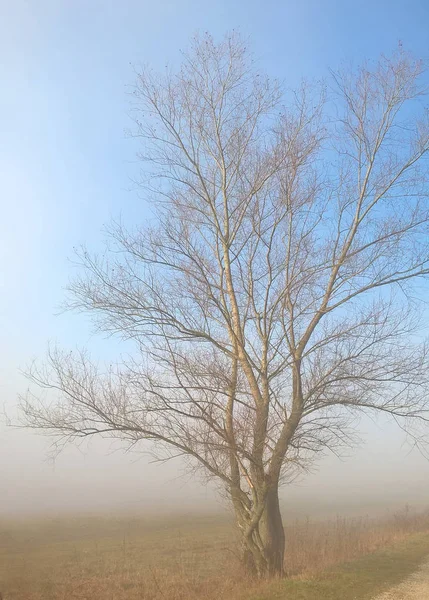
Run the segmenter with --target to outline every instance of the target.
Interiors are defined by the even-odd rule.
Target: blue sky
[[[129,125],[126,86],[133,83],[133,65],[143,62],[161,68],[168,62],[176,64],[192,33],[208,30],[217,37],[232,29],[239,29],[248,39],[262,68],[293,86],[303,77],[320,79],[344,61],[360,61],[393,50],[399,42],[422,58],[429,58],[429,0],[362,0],[333,0],[267,1],[243,0],[200,2],[192,0],[151,2],[144,0],[0,0],[0,208],[0,400],[12,406],[23,384],[17,370],[45,349],[47,340],[56,338],[68,345],[93,343],[101,354],[108,344],[91,339],[89,326],[83,317],[55,316],[56,308],[63,298],[63,288],[72,270],[68,262],[73,246],[83,242],[94,248],[100,243],[102,226],[121,212],[131,220],[145,219],[144,203],[132,189],[131,179],[137,172],[134,143],[123,134]],[[41,444],[19,446],[8,432],[8,448],[22,454],[21,469],[29,448],[35,448],[34,465],[42,460]],[[116,349],[110,342],[109,352]]]
[[[2,90],[0,97],[0,177],[2,211],[0,244],[3,278],[0,302],[0,328],[5,334],[7,356],[39,350],[47,338],[66,336],[72,342],[83,323],[83,319],[53,318],[53,313],[62,297],[62,289],[71,270],[67,262],[74,245],[84,241],[96,245],[102,225],[121,212],[137,219],[144,215],[144,206],[129,183],[138,168],[134,158],[136,147],[123,133],[129,124],[126,87],[134,82],[132,64],[146,62],[161,68],[168,62],[177,62],[189,38],[197,30],[208,30],[219,36],[229,29],[237,28],[247,36],[262,67],[292,86],[303,77],[320,78],[343,61],[373,58],[383,51],[390,52],[401,39],[405,47],[424,57],[429,55],[429,2],[415,0],[411,2],[389,1],[365,2],[304,0],[300,2],[248,2],[242,1],[222,2],[168,1],[35,0],[7,2],[0,2],[0,30]]]

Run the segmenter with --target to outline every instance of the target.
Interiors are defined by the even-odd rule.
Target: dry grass
[[[304,521],[298,521],[286,527],[287,547],[285,563],[288,574],[292,576],[313,574],[335,565],[355,559],[396,542],[413,533],[429,531],[429,512],[414,512],[407,505],[404,509],[385,518],[371,518],[367,517],[351,518],[338,517],[334,520],[312,522],[308,519]]]
[[[154,520],[119,518],[82,518],[0,523],[0,588],[6,600],[114,600],[239,600],[262,590],[264,584],[246,581],[238,563],[237,545],[230,522],[223,517],[193,518]],[[429,531],[429,513],[416,514],[408,509],[388,518],[375,520],[368,518],[350,519],[340,518],[326,522],[298,521],[287,525],[286,530],[288,548],[286,562],[288,573],[295,577],[307,577],[327,568],[369,553],[405,538],[412,533]]]

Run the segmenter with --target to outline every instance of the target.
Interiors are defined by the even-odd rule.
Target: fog
[[[2,430],[0,448],[2,459],[1,474],[0,515],[56,514],[81,512],[95,514],[110,512],[141,514],[164,512],[194,512],[207,513],[226,509],[222,497],[211,487],[183,473],[177,461],[161,465],[150,464],[146,458],[111,451],[107,444],[93,443],[83,452],[69,447],[53,464],[44,461],[47,445],[40,439],[35,439],[25,432],[16,433]],[[285,505],[296,515],[353,514],[378,513],[387,509],[395,509],[407,503],[417,506],[429,504],[429,467],[426,461],[416,454],[407,455],[395,440],[383,437],[383,441],[374,439],[343,463],[332,457],[322,462],[317,472],[304,477],[298,482],[283,489],[282,496]]]
[[[143,452],[125,453],[121,447],[105,440],[94,440],[78,448],[73,446],[66,447],[54,462],[50,458],[50,441],[29,431],[12,429],[4,426],[0,430],[1,482],[0,515],[20,516],[25,515],[60,515],[66,513],[104,514],[111,513],[153,514],[158,513],[209,513],[227,510],[227,506],[219,490],[211,483],[186,473],[179,459],[166,463],[155,463]],[[395,425],[384,420],[374,422],[365,418],[359,426],[362,432],[362,444],[342,457],[327,456],[316,465],[311,473],[304,474],[294,483],[283,488],[281,495],[286,515],[290,517],[310,516],[314,517],[340,514],[378,514],[388,510],[394,510],[408,503],[417,507],[429,506],[429,462],[417,451],[410,448],[405,442],[404,435]],[[3,384],[2,395],[7,390]]]
[[[27,382],[20,372],[35,357],[43,356],[48,340],[58,340],[63,347],[87,346],[101,359],[120,356],[121,348],[116,341],[96,337],[85,317],[58,313],[72,268],[68,260],[74,246],[86,241],[96,250],[103,225],[121,213],[131,222],[144,220],[148,213],[143,200],[131,182],[136,172],[135,146],[123,133],[128,124],[126,86],[134,81],[130,63],[148,62],[156,67],[179,60],[179,50],[196,29],[209,29],[216,35],[237,26],[250,38],[264,69],[294,85],[304,76],[320,78],[340,62],[372,58],[393,48],[400,38],[406,48],[419,54],[427,52],[428,4],[415,0],[406,12],[397,9],[402,3],[381,2],[373,6],[368,20],[368,6],[345,2],[354,10],[352,19],[334,3],[303,2],[267,3],[262,15],[259,2],[238,3],[210,3],[203,15],[198,2],[127,2],[16,1],[0,3],[0,46],[3,57],[8,57],[1,67],[0,128],[2,135],[0,147],[0,403],[14,421],[18,393],[25,392]],[[185,474],[179,460],[164,464],[152,464],[145,453],[129,454],[101,439],[80,447],[67,447],[53,462],[49,461],[49,440],[28,431],[7,427],[0,418],[0,515],[57,514],[65,512],[108,512],[211,511],[224,509],[223,499],[212,485]],[[362,445],[341,458],[327,455],[313,471],[282,491],[283,502],[297,513],[378,511],[406,503],[429,505],[429,462],[406,444],[403,432],[385,419],[361,421]],[[392,22],[384,28],[387,12]]]

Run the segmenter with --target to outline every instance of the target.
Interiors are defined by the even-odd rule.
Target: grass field
[[[84,517],[0,522],[0,589],[5,600],[67,600],[71,599],[118,600],[238,600],[251,599],[270,600],[285,598],[295,600],[363,600],[413,571],[425,555],[429,554],[429,515],[406,510],[384,519],[356,518],[338,518],[327,521],[303,520],[286,524],[287,547],[286,566],[289,576],[288,580],[265,583],[247,582],[240,568],[234,531],[228,519],[222,516],[202,517],[149,518],[111,517],[102,518]]]

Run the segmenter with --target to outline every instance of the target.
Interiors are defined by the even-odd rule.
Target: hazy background
[[[363,0],[324,0],[276,1],[235,0],[207,1],[59,0],[0,0],[0,401],[12,415],[18,391],[25,391],[26,383],[19,371],[34,357],[44,354],[48,340],[57,340],[64,346],[86,345],[101,358],[117,357],[121,350],[115,341],[95,338],[84,316],[55,315],[72,268],[68,261],[74,245],[85,242],[94,249],[100,244],[102,226],[121,212],[128,221],[143,221],[147,210],[130,182],[136,174],[135,144],[123,134],[129,125],[126,86],[133,83],[133,64],[148,62],[157,68],[180,61],[180,51],[194,32],[210,30],[216,37],[235,27],[248,36],[262,68],[294,87],[303,77],[320,78],[344,61],[376,58],[381,51],[390,52],[399,42],[422,58],[429,58],[429,2],[425,0]],[[127,510],[187,510],[195,507],[205,512],[220,505],[211,489],[189,478],[179,479],[180,463],[153,466],[146,458],[117,452],[106,454],[110,447],[99,440],[80,450],[68,448],[53,465],[46,461],[48,442],[26,431],[13,431],[0,425],[0,513]],[[284,499],[305,512],[318,504],[324,510],[336,510],[347,502],[354,513],[370,507],[408,502],[429,504],[429,463],[405,445],[401,431],[382,421],[361,423],[365,445],[344,461],[329,456],[315,473],[284,491]]]

